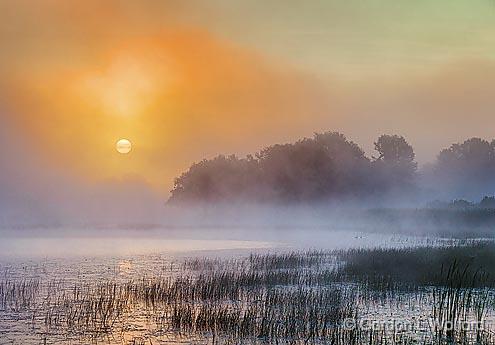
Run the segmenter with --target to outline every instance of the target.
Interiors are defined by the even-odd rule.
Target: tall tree
[[[355,143],[347,139],[343,134],[336,132],[327,132],[323,133],[315,133],[314,138],[315,142],[323,147],[334,163],[334,174],[335,178],[333,182],[333,189],[336,194],[354,196],[361,196],[371,192],[372,185],[370,160],[365,155],[364,151]]]
[[[374,158],[374,165],[380,177],[380,183],[383,187],[404,188],[410,188],[413,184],[417,169],[417,164],[415,160],[415,154],[413,149],[403,136],[393,135],[381,135],[374,144],[378,156]]]
[[[266,185],[271,187],[274,198],[283,201],[292,201],[313,200],[323,198],[329,195],[331,191],[334,179],[334,163],[323,146],[310,139],[303,139],[293,144],[277,145],[271,146],[260,151],[256,156],[259,161],[261,172]]]
[[[460,197],[473,199],[481,197],[486,194],[493,194],[495,191],[495,141],[489,142],[479,138],[470,138],[461,143],[453,144],[439,153],[434,169],[434,173],[436,184],[451,192],[451,197]]]

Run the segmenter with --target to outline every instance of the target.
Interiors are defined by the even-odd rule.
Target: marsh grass
[[[473,281],[465,281],[464,284],[471,283],[494,288],[495,280],[495,245],[490,242],[477,242],[469,245],[454,245],[445,247],[433,247],[401,248],[397,249],[391,248],[366,250],[368,249],[352,249],[336,253],[345,264],[341,269],[339,273],[345,276],[347,280],[352,280],[362,282],[379,287],[389,288],[400,287],[405,288],[410,287],[414,289],[420,286],[435,286],[445,284],[444,270],[455,262],[457,266],[467,267],[467,271],[478,271],[480,275]]]
[[[33,304],[40,289],[40,280],[32,280],[12,281],[6,280],[0,283],[0,311],[18,311],[30,308]]]
[[[96,342],[115,337],[129,329],[130,325],[143,319],[150,329],[141,336],[132,337],[135,344],[147,344],[161,335],[201,339],[214,343],[325,344],[440,344],[447,343],[470,344],[493,344],[495,339],[489,329],[464,330],[461,325],[473,320],[482,324],[494,307],[492,274],[495,269],[490,264],[495,258],[494,245],[485,243],[445,248],[370,249],[369,250],[321,251],[257,254],[241,258],[219,259],[197,258],[184,260],[180,271],[168,276],[149,277],[121,282],[105,281],[91,283],[54,281],[44,282],[38,280],[6,281],[0,283],[0,311],[18,314],[19,318],[28,316],[34,328],[42,324],[42,335],[54,344],[62,337],[78,336]],[[432,316],[434,328],[426,333],[405,332],[395,329],[367,329],[346,326],[347,320],[357,320],[383,307],[387,308],[421,310],[426,318]]]

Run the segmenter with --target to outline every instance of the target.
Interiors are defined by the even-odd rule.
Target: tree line
[[[495,187],[495,140],[490,142],[477,138],[471,138],[462,143],[454,144],[440,152],[435,163],[429,168],[419,172],[413,148],[402,135],[381,135],[374,144],[375,155],[367,157],[362,148],[339,132],[315,133],[312,138],[304,138],[294,143],[272,145],[244,158],[220,155],[212,159],[206,159],[194,164],[175,180],[169,203],[190,202],[228,202],[238,200],[244,200],[256,202],[314,202],[330,200],[359,200],[364,201],[391,196],[405,196],[427,191],[434,192],[436,188],[453,193],[452,197],[466,197],[465,193],[477,192],[486,194],[490,188]]]

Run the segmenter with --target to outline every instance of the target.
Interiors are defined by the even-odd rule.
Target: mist
[[[0,166],[2,171],[0,177],[0,226],[7,228],[68,226],[82,226],[92,224],[152,223],[156,222],[163,208],[164,200],[145,180],[138,176],[129,176],[98,181],[92,181],[72,174],[59,165],[48,161],[38,145],[17,130],[8,120],[8,116],[2,116],[0,131]]]
[[[493,215],[482,210],[493,208],[488,203],[478,204],[483,197],[491,194],[495,186],[492,178],[494,169],[494,143],[476,138],[453,144],[440,152],[436,161],[418,169],[413,148],[403,136],[383,134],[375,143],[376,152],[370,157],[354,142],[342,134],[334,132],[317,133],[313,138],[305,138],[293,143],[271,146],[244,158],[221,156],[194,164],[176,179],[170,195],[155,188],[138,175],[94,181],[79,177],[48,163],[35,145],[20,134],[5,116],[0,132],[0,162],[3,170],[0,179],[0,224],[5,230],[39,228],[38,234],[67,228],[84,229],[83,233],[112,235],[112,229],[128,229],[156,234],[161,232],[173,237],[264,239],[276,239],[281,230],[296,243],[308,233],[297,234],[302,228],[317,231],[349,231],[468,236],[470,232],[479,236],[488,234]],[[454,203],[459,199],[465,199],[466,204]]]

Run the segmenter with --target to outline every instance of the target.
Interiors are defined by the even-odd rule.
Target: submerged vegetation
[[[491,344],[495,342],[491,329],[495,305],[494,276],[495,245],[487,242],[451,247],[442,247],[265,253],[233,258],[191,258],[173,264],[166,275],[146,276],[136,280],[113,280],[90,282],[79,279],[68,281],[17,280],[6,277],[0,285],[0,320],[23,320],[28,326],[25,331],[35,333],[45,344],[101,342],[105,343],[156,344],[177,339],[188,342],[207,343],[242,343],[343,344],[439,344],[455,342],[461,344]]]

